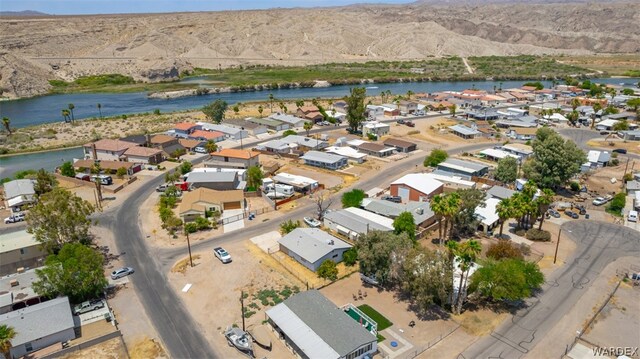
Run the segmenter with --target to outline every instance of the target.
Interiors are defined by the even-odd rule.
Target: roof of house
[[[325,358],[329,359],[343,357],[359,348],[376,341],[376,337],[356,321],[330,301],[317,290],[308,290],[295,295],[265,312],[268,316],[287,336],[308,358]]]
[[[237,179],[237,172],[195,172],[189,174],[187,182],[192,183],[214,183],[235,182]]]
[[[179,139],[179,144],[184,147],[187,148],[191,149],[200,145],[204,142],[203,141],[194,139]]]
[[[131,135],[124,137],[120,138],[121,141],[124,141],[139,144],[137,145],[142,145],[146,144],[147,140],[147,136],[145,135]]]
[[[197,188],[197,189],[184,193],[182,197],[179,209],[179,213],[181,214],[193,209],[204,211],[204,207],[200,204],[222,204],[230,202],[236,202],[244,200],[244,195],[242,190],[219,191],[206,188]],[[196,173],[191,173],[190,177]]]
[[[604,163],[609,161],[611,157],[609,152],[605,151],[590,150],[587,155],[588,162],[592,163],[596,163],[600,162]]]
[[[482,223],[488,226],[492,225],[498,221],[499,217],[496,212],[496,207],[501,200],[497,198],[489,198],[485,200],[485,206],[483,207],[479,206],[475,208],[475,214]]]
[[[316,151],[309,151],[299,158],[306,160],[327,163],[336,163],[341,161],[345,159],[345,157],[333,154]]]
[[[526,128],[522,127],[519,127],[515,128],[511,128],[510,130],[515,132],[516,134],[521,135],[536,135],[537,131],[537,129],[536,127]]]
[[[310,263],[314,263],[334,250],[339,249],[347,249],[353,246],[333,236],[322,230],[315,228],[297,228],[281,238],[278,242],[285,247]]]
[[[310,112],[317,112],[319,111],[318,107],[314,105],[309,105],[311,106],[303,106],[299,108],[299,110],[306,114]]]
[[[469,173],[473,173],[484,170],[489,166],[480,163],[462,160],[457,159],[453,158],[450,158],[445,161],[439,164],[438,163],[438,168],[446,168],[453,169]]]
[[[12,345],[16,347],[69,329],[74,328],[74,322],[68,297],[61,297],[13,311],[4,314],[0,314],[0,324],[12,327],[16,333],[15,337],[11,341]]]
[[[224,123],[227,125],[235,127],[242,127],[246,130],[251,129],[262,128],[266,128],[263,125],[256,123],[250,121],[251,117],[246,119],[225,119]]]
[[[327,213],[324,218],[355,232],[360,233],[366,233],[371,230],[388,231],[393,230],[393,220],[361,209],[359,208],[352,207]]]
[[[193,128],[198,126],[197,124],[193,123],[186,122],[182,122],[174,125],[174,129],[185,131],[187,131]]]
[[[224,137],[224,133],[217,131],[196,130],[189,135],[189,137],[194,138],[204,138],[208,140],[218,139],[216,138]]]
[[[73,163],[74,168],[83,168],[88,169],[92,167],[96,162],[100,164],[100,168],[104,169],[113,170],[117,170],[122,167],[128,169],[134,166],[135,164],[131,162],[115,161],[110,161],[104,160],[96,161],[89,159],[81,159],[83,160],[78,160]]]
[[[424,174],[418,173],[414,173],[412,174],[408,174],[392,182],[391,185],[398,184],[402,184],[410,187],[424,194],[429,195],[443,186],[443,183]]]
[[[224,133],[224,134],[235,135],[241,132],[242,131],[241,129],[225,125],[226,124],[215,124],[203,122],[198,122],[198,126],[199,124],[201,126],[203,130],[216,131]]]
[[[283,149],[290,148],[292,144],[312,148],[320,148],[325,147],[329,144],[325,141],[314,138],[307,137],[298,135],[290,135],[285,137],[265,142],[258,146],[259,147],[271,148],[280,150]]]
[[[507,152],[503,150],[491,148],[488,148],[481,151],[480,150],[480,154],[491,157],[499,159],[502,159],[507,157],[511,157],[517,159],[521,158],[520,157],[514,154]]]
[[[152,137],[151,136],[150,142],[153,144],[164,144],[168,142],[173,142],[177,139],[175,137],[163,134],[159,134]]]
[[[532,154],[533,152],[533,147],[525,144],[517,143],[508,143],[510,144],[502,145],[503,149],[509,150],[520,153],[527,154]]]
[[[138,146],[136,147],[132,147],[128,149],[123,153],[128,156],[145,157],[150,157],[162,153],[162,150],[154,148],[142,147]]]
[[[294,125],[295,125],[301,122],[305,122],[306,120],[302,118],[291,115],[285,114],[277,113],[269,116],[269,118],[276,120]]]
[[[283,122],[272,118],[250,118],[252,119],[248,119],[248,121],[266,126],[279,126],[283,125]]]
[[[388,138],[382,143],[385,145],[389,146],[393,146],[405,148],[413,146],[416,146],[416,144],[411,142],[406,141],[394,138]]]
[[[305,119],[309,119],[322,118],[323,116],[320,112],[316,111],[312,111],[305,114]]]
[[[281,172],[271,178],[280,183],[292,185],[300,187],[303,187],[316,184],[319,182],[314,179],[308,177],[302,176]]]
[[[446,185],[448,183],[453,184],[464,187],[475,188],[476,184],[475,182],[466,180],[459,176],[455,176],[448,172],[441,172],[437,170],[436,171],[429,173],[424,174],[428,177],[438,180],[442,182]]]
[[[362,202],[362,207],[366,210],[386,217],[395,218],[404,212],[408,212],[413,215],[415,224],[418,225],[431,218],[436,214],[431,210],[429,202],[424,202],[410,201],[406,204],[396,203],[385,200],[373,198],[365,198]]]
[[[345,146],[343,147],[330,146],[325,149],[325,152],[332,153],[338,155],[355,159],[363,159],[367,157],[367,154],[359,152],[359,151],[353,148]]]
[[[36,268],[32,269],[28,269],[21,273],[16,273],[0,277],[0,293],[4,293],[9,295],[9,298],[3,296],[5,294],[0,294],[0,307],[17,302],[25,301],[39,296],[33,289],[32,284],[38,280],[38,277],[36,273],[36,269],[42,269],[40,268]],[[12,285],[12,281],[16,281],[18,285]]]
[[[12,232],[0,234],[0,253],[4,253],[13,251],[19,249],[39,245],[39,242],[35,240],[32,234],[29,234],[25,229],[20,231]]]
[[[136,143],[119,140],[113,139],[102,139],[95,142],[85,144],[84,147],[92,147],[92,145],[95,145],[96,150],[107,151],[111,151],[118,152],[123,151],[131,147],[138,146],[138,144]]]
[[[505,187],[499,186],[496,185],[491,188],[486,193],[492,197],[500,199],[511,198],[516,191],[509,189]]]
[[[390,147],[385,146],[381,144],[380,144],[368,142],[361,144],[358,149],[369,151],[376,152],[384,152],[393,151],[394,149]]]
[[[33,195],[35,194],[34,185],[34,181],[30,179],[20,179],[16,180],[10,181],[4,184],[4,188],[5,198],[9,199],[20,196]]]
[[[607,120],[603,120],[597,123],[596,126],[601,126],[612,127],[619,122],[619,120],[611,119],[605,119]]]
[[[363,127],[370,129],[381,128],[386,128],[391,126],[388,124],[375,121],[370,121],[363,124]]]
[[[248,159],[256,157],[261,153],[249,150],[233,149],[222,149],[214,153],[209,154],[213,157],[225,157],[243,159],[248,160]]]
[[[449,129],[453,130],[455,132],[460,133],[464,135],[476,135],[480,133],[480,132],[475,129],[468,127],[464,125],[455,125],[453,126],[449,126]]]
[[[626,188],[629,192],[629,190],[636,191],[640,190],[640,181],[635,180],[631,180],[626,183]]]

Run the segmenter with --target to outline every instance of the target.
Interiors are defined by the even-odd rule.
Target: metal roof
[[[512,190],[501,186],[494,186],[488,190],[487,194],[493,197],[500,199],[511,198],[515,193],[516,192]]]
[[[194,172],[189,174],[187,182],[192,183],[217,182],[234,182],[237,178],[237,172]]]
[[[272,319],[308,358],[328,359],[344,357],[348,354],[363,346],[376,341],[376,337],[365,329],[362,326],[316,290],[309,290],[295,295],[265,312]]]
[[[453,169],[469,173],[473,173],[484,170],[489,166],[473,162],[456,159],[451,158],[439,164],[438,163],[438,168],[446,168]]]
[[[301,159],[326,163],[336,163],[344,160],[345,157],[333,154],[316,151],[308,151],[305,155],[300,157]]]
[[[353,246],[333,236],[322,230],[315,228],[297,228],[281,238],[278,242],[310,263],[314,263],[326,255],[337,249],[347,249]]]
[[[464,135],[478,135],[480,132],[464,125],[456,125],[452,126],[449,126],[449,129],[453,130],[455,132],[460,133]]]
[[[4,314],[0,314],[0,325],[6,325],[14,328],[16,335],[11,341],[12,345],[16,347],[75,327],[72,315],[69,301],[67,297],[61,297],[21,309]]]
[[[392,220],[388,218],[356,208],[351,208],[343,209],[338,211],[327,213],[324,218],[355,232],[362,234],[367,233],[368,230],[390,231],[393,230]],[[370,215],[368,216],[362,216],[363,213]]]
[[[425,174],[417,173],[411,173],[413,174],[408,174],[392,182],[391,185],[400,184],[408,186],[426,195],[428,195],[436,191],[443,186],[443,183]]]
[[[5,198],[9,199],[20,196],[35,195],[34,185],[34,181],[30,179],[19,179],[17,180],[10,181],[4,184]]]
[[[362,207],[366,210],[387,217],[395,218],[404,212],[408,212],[412,214],[415,224],[418,225],[431,218],[436,214],[431,210],[429,202],[422,202],[410,201],[405,204],[396,203],[385,200],[365,198],[362,202]]]
[[[26,230],[20,230],[22,231],[11,232],[0,234],[0,253],[4,253],[19,249],[38,245],[40,243],[35,240],[33,235],[28,233]]]

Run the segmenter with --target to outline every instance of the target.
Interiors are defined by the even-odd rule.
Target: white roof
[[[35,194],[34,185],[35,181],[30,179],[19,179],[17,180],[9,181],[4,184],[5,198],[9,199],[20,196],[33,195]]]
[[[363,144],[368,142],[360,139],[353,139],[346,142],[349,146],[353,146],[358,147]]]
[[[273,176],[273,180],[283,183],[288,184],[293,184],[299,186],[304,186],[317,184],[318,182],[314,179],[302,176],[286,173],[278,173],[277,175]]]
[[[475,188],[476,183],[475,182],[462,179],[462,177],[458,176],[450,176],[442,174],[434,173],[428,173],[424,175],[426,178],[430,178],[443,182],[456,184],[472,188]]]
[[[337,249],[347,249],[353,246],[341,240],[318,228],[297,228],[287,234],[278,240],[280,244],[285,246],[289,251],[294,253],[310,263],[315,263],[331,252]]]
[[[68,297],[61,297],[0,315],[0,323],[14,328],[17,334],[11,341],[15,347],[70,329],[74,328],[74,322]]]
[[[587,158],[589,163],[607,162],[610,160],[610,156],[608,152],[604,151],[590,150],[588,153]]]
[[[269,118],[290,124],[295,125],[299,125],[301,121],[303,123],[307,121],[305,119],[290,115],[286,114],[277,113],[269,116]]]
[[[566,117],[559,113],[555,113],[549,117],[549,119],[554,120],[561,121],[565,122],[569,120]]]
[[[512,144],[507,144],[502,146],[503,149],[509,150],[514,152],[521,153],[528,155],[532,154],[534,149],[530,146],[523,144],[518,143],[514,143]]]
[[[354,149],[350,147],[340,147],[330,146],[325,149],[326,152],[335,154],[340,155],[346,157],[357,159],[363,159],[367,157],[367,155],[363,153],[361,153]]]
[[[408,186],[418,191],[428,195],[435,191],[439,188],[443,186],[443,183],[425,174],[417,173],[419,174],[408,174],[398,179],[390,184],[403,184]]]
[[[490,198],[485,200],[486,207],[482,207],[478,206],[475,210],[475,214],[482,223],[488,226],[492,225],[498,221],[499,217],[496,212],[496,207],[501,200],[497,198]]]
[[[32,234],[30,234],[25,230],[14,232],[0,234],[0,253],[4,253],[27,247],[35,246],[39,244],[34,238]]]
[[[483,150],[479,153],[495,158],[502,159],[507,157],[511,157],[517,159],[521,158],[520,157],[502,150],[492,148],[488,148],[488,149]]]
[[[380,128],[390,128],[390,125],[378,122],[368,122],[364,124],[364,127],[369,129]]]
[[[464,135],[476,135],[480,133],[480,132],[475,129],[468,127],[464,125],[456,125],[447,127],[455,132],[456,132],[460,133]]]
[[[384,227],[386,227],[390,230],[394,230],[393,224],[393,220],[382,216],[359,208],[353,207],[350,207],[343,210],[348,212],[372,222],[374,222]]]
[[[608,119],[607,120],[603,120],[597,123],[597,126],[601,126],[612,127],[619,122],[618,120]]]

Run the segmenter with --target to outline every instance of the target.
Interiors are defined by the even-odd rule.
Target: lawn
[[[368,305],[364,304],[357,307],[361,311],[377,323],[377,331],[381,331],[393,325],[394,324],[381,314]]]

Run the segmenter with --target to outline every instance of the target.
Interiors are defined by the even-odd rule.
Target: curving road
[[[563,232],[576,242],[577,247],[574,253],[567,261],[566,265],[558,269],[547,279],[542,291],[539,295],[528,300],[526,308],[519,311],[511,320],[504,323],[489,336],[477,342],[459,355],[459,359],[484,358],[520,358],[526,355],[540,340],[545,334],[549,332],[578,301],[587,290],[593,281],[606,266],[620,257],[633,256],[640,257],[640,233],[629,228],[609,223],[583,220],[568,222],[562,225]]]

